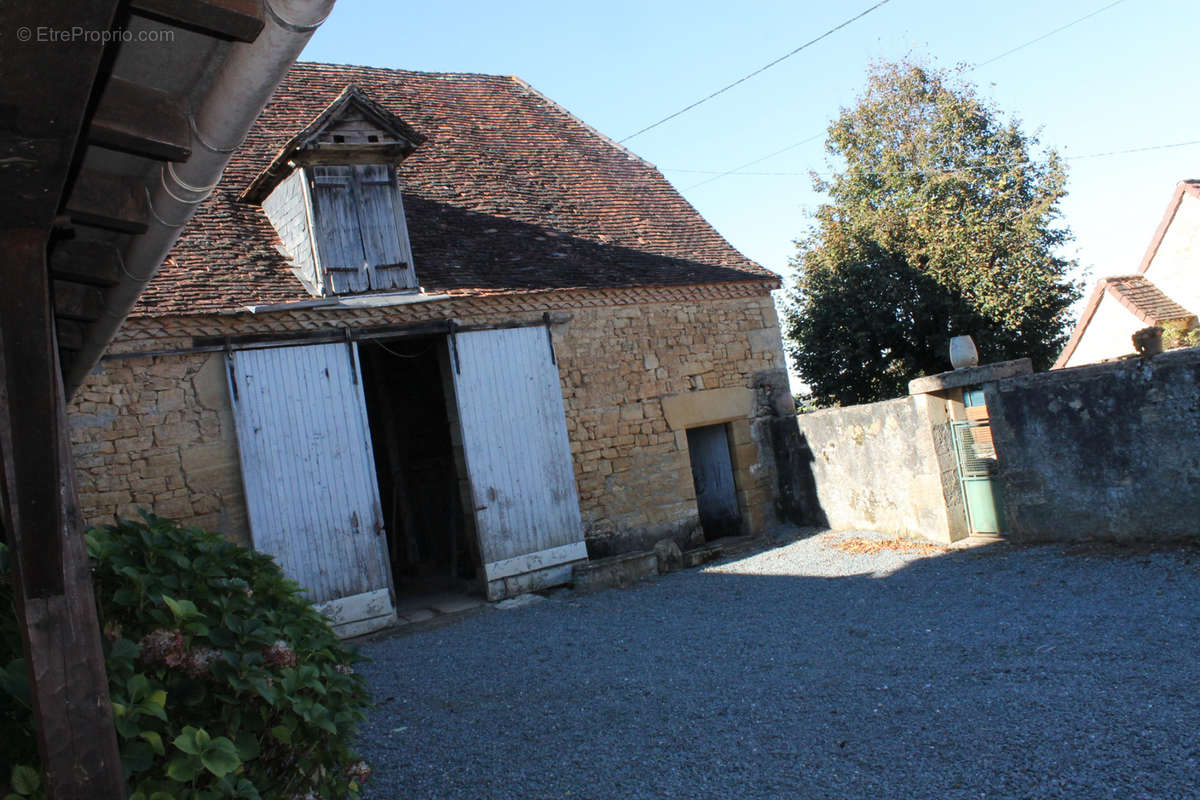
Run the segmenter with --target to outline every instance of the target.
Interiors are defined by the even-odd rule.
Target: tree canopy
[[[953,335],[972,334],[984,362],[1029,356],[1038,370],[1049,366],[1064,342],[1068,307],[1079,295],[1079,287],[1066,276],[1074,265],[1057,254],[1072,235],[1060,222],[1058,203],[1065,194],[1066,170],[1053,149],[1038,157],[1038,141],[947,72],[909,63],[874,65],[864,94],[829,126],[826,150],[838,167],[829,179],[813,176],[815,188],[830,197],[815,213],[812,231],[797,242],[796,281],[785,316],[790,357],[818,404],[851,404],[904,395],[910,378],[949,369],[948,342]]]

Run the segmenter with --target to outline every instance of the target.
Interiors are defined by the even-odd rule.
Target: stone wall
[[[594,556],[651,546],[662,537],[685,542],[698,523],[685,429],[698,424],[727,424],[740,502],[747,532],[759,532],[772,522],[775,473],[767,426],[791,407],[775,309],[768,293],[729,297],[684,297],[668,302],[645,302],[645,293],[612,293],[608,306],[591,297],[573,307],[569,299],[546,298],[513,302],[453,300],[454,316],[461,325],[539,319],[543,309],[556,309],[554,337],[585,533]],[[248,542],[248,525],[222,353],[106,358],[73,399],[70,410],[83,513],[90,524],[102,524],[141,507]],[[117,352],[189,347],[194,336],[370,324],[399,324],[436,318],[434,302],[388,309],[245,315],[230,318],[130,319],[114,344]]]
[[[1105,539],[1153,539],[1194,537],[1200,533],[1200,349],[1194,348],[1153,357],[1060,370],[1001,381],[985,387],[1000,468],[1000,491],[1009,526],[1007,538],[1016,541]]]
[[[139,508],[223,533],[238,542],[250,542],[236,441],[222,353],[123,359],[102,362],[72,399],[69,416],[78,481],[78,496],[87,524],[107,524],[116,516],[136,517]]]
[[[685,430],[691,426],[728,423],[740,505],[749,531],[762,531],[772,516],[774,470],[770,448],[762,442],[761,424],[773,413],[772,400],[786,395],[786,375],[774,307],[768,295],[750,300],[628,306],[614,309],[586,309],[574,314],[557,347],[585,533],[594,556],[650,547],[659,538],[673,538],[684,544],[698,520]]]
[[[947,503],[957,501],[953,458],[948,437],[935,438],[935,432],[945,428],[945,412],[937,400],[924,395],[801,414],[798,419],[802,447],[794,471],[803,473],[807,461],[808,474],[799,476],[816,500],[808,507],[806,523],[841,529],[867,529],[908,537],[922,537],[948,542],[965,535]]]

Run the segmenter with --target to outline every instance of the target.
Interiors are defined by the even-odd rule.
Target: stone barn
[[[70,407],[81,503],[87,520],[98,525],[143,509],[225,533],[270,555],[351,635],[389,624],[397,595],[466,586],[495,599],[570,581],[573,568],[592,559],[650,548],[667,538],[686,548],[719,536],[757,534],[774,521],[777,473],[770,430],[793,411],[771,292],[780,280],[726,243],[655,169],[515,78],[300,63],[294,66],[194,217]]]

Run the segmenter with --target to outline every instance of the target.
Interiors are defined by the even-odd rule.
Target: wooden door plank
[[[273,555],[287,576],[304,586],[314,603],[334,604],[339,624],[362,621],[353,617],[363,598],[388,596],[387,610],[372,602],[371,618],[381,618],[392,612],[390,569],[382,523],[382,513],[356,349],[344,343],[239,351],[232,353],[231,394],[254,549]]]
[[[513,569],[544,570],[558,564],[587,558],[558,371],[552,360],[544,326],[459,333],[454,339],[460,369],[452,371],[459,422],[470,483],[481,555],[487,581],[497,581],[516,575]],[[489,585],[489,599],[498,598]]]

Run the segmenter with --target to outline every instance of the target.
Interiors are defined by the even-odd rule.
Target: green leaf
[[[177,757],[173,759],[168,763],[166,771],[168,777],[176,781],[187,783],[193,780],[201,768],[200,760],[194,756],[187,757]]]
[[[168,595],[163,594],[162,599],[171,611],[176,620],[184,620],[201,615],[196,605],[191,601],[186,599],[176,600]]]
[[[201,760],[205,768],[214,775],[221,777],[237,769],[242,763],[234,743],[226,737],[218,737],[210,742],[205,748],[201,755]]]
[[[143,731],[139,736],[145,740],[156,754],[161,756],[165,754],[165,748],[160,734],[154,731]]]
[[[27,796],[32,794],[38,790],[41,785],[41,778],[38,772],[29,766],[20,765],[13,768],[11,775],[10,782],[13,789],[18,794]]]
[[[241,731],[236,738],[236,747],[238,756],[243,762],[252,760],[258,757],[260,753],[260,746],[257,735],[249,731]]]
[[[133,676],[129,681],[127,685],[130,700],[134,703],[138,703],[145,699],[152,691],[150,683],[147,677],[140,673]]]
[[[292,729],[282,725],[278,725],[271,728],[271,734],[278,740],[286,744],[291,744],[292,740]]]
[[[176,748],[189,755],[199,755],[201,751],[202,747],[197,741],[197,729],[192,726],[186,726],[179,735],[174,739],[172,743]]]

